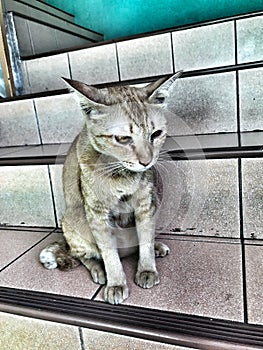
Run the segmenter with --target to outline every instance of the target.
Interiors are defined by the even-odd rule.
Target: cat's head
[[[137,172],[144,171],[150,168],[157,161],[160,150],[165,140],[167,132],[164,109],[166,105],[166,100],[173,89],[176,79],[182,74],[181,70],[171,77],[162,78],[143,87],[121,86],[99,89],[85,84],[79,81],[63,78],[70,86],[75,91],[80,103],[81,108],[86,118],[89,141],[92,145],[99,153],[113,157],[119,165],[129,170]]]

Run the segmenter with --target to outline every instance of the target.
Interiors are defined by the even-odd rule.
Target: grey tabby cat
[[[133,253],[139,248],[139,258],[135,281],[141,288],[150,288],[159,283],[159,278],[155,262],[155,256],[166,256],[169,252],[169,248],[161,242],[155,242],[155,216],[157,201],[153,180],[153,172],[151,168],[156,162],[166,137],[165,102],[182,72],[178,72],[170,78],[163,78],[142,88],[128,86],[99,89],[74,80],[64,79],[75,91],[86,119],[85,126],[73,143],[66,158],[63,173],[63,181],[66,210],[62,222],[62,228],[67,244],[59,242],[50,245],[40,253],[40,260],[46,268],[70,269],[82,262],[90,272],[95,283],[106,284],[104,291],[104,300],[112,304],[119,304],[128,297],[128,289],[125,275],[120,259]]]

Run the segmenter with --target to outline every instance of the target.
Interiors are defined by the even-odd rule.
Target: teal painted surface
[[[75,15],[77,23],[90,29],[103,33],[105,39],[109,39],[118,38],[123,36],[136,34],[188,24],[209,20],[221,18],[233,15],[263,10],[263,0],[165,0],[73,0],[47,0],[47,2]]]

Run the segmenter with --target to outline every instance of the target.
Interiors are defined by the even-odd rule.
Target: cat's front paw
[[[139,270],[136,274],[135,281],[140,287],[145,288],[151,288],[155,285],[159,284],[159,279],[158,272],[156,271],[145,271],[139,272]]]
[[[57,268],[58,264],[57,263],[55,254],[47,248],[44,248],[40,253],[39,258],[40,262],[44,265],[45,268],[49,269],[53,269]]]
[[[125,285],[117,286],[106,286],[104,290],[104,299],[105,301],[110,303],[111,304],[119,304],[123,302],[128,296],[128,288],[126,284]]]

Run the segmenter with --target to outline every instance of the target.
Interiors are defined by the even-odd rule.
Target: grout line
[[[19,255],[13,260],[6,265],[2,268],[0,270],[0,274],[3,271],[18,260],[23,256],[26,254],[35,247],[48,237],[54,232],[55,232],[55,229],[53,230],[46,235],[41,239],[31,246],[29,248]]]
[[[120,83],[121,80],[120,65],[118,52],[117,43],[115,43],[115,48],[116,58],[118,77]]]
[[[170,32],[171,46],[172,63],[173,69],[173,73],[175,73],[175,62],[174,51],[173,42],[173,38],[172,34],[174,33]]]
[[[56,228],[59,228],[58,223],[58,221],[56,209],[55,198],[53,187],[51,173],[50,169],[50,165],[47,165],[48,171],[49,180],[50,184],[50,188],[52,200],[54,215]]]
[[[78,327],[79,332],[79,336],[80,340],[81,350],[85,350],[85,345],[83,337],[83,332],[81,327]]]
[[[242,176],[242,165],[240,157],[238,160],[238,173],[239,195],[239,206],[240,224],[240,228],[241,250],[242,266],[243,288],[243,295],[244,317],[244,323],[248,324],[248,314],[247,295],[247,291],[246,270],[246,259],[245,250],[244,229],[243,206],[242,187],[243,189]]]
[[[67,52],[68,64],[69,69],[70,79],[72,79],[72,71],[70,59],[69,54],[69,52]]]
[[[237,123],[238,143],[238,147],[241,147],[241,129],[240,110],[240,104],[239,85],[239,72],[240,71],[236,70],[236,105],[237,119]],[[237,33],[237,24],[235,19],[234,22],[234,49],[235,61],[235,65],[238,65],[238,42]]]
[[[38,132],[40,143],[42,145],[43,145],[43,141],[41,133],[39,120],[38,116],[37,107],[36,109],[35,99],[31,100],[33,101],[33,106],[35,114],[35,118],[37,126]]]
[[[100,285],[99,287],[94,294],[90,300],[95,300],[95,299],[98,295],[104,286],[105,285]]]

